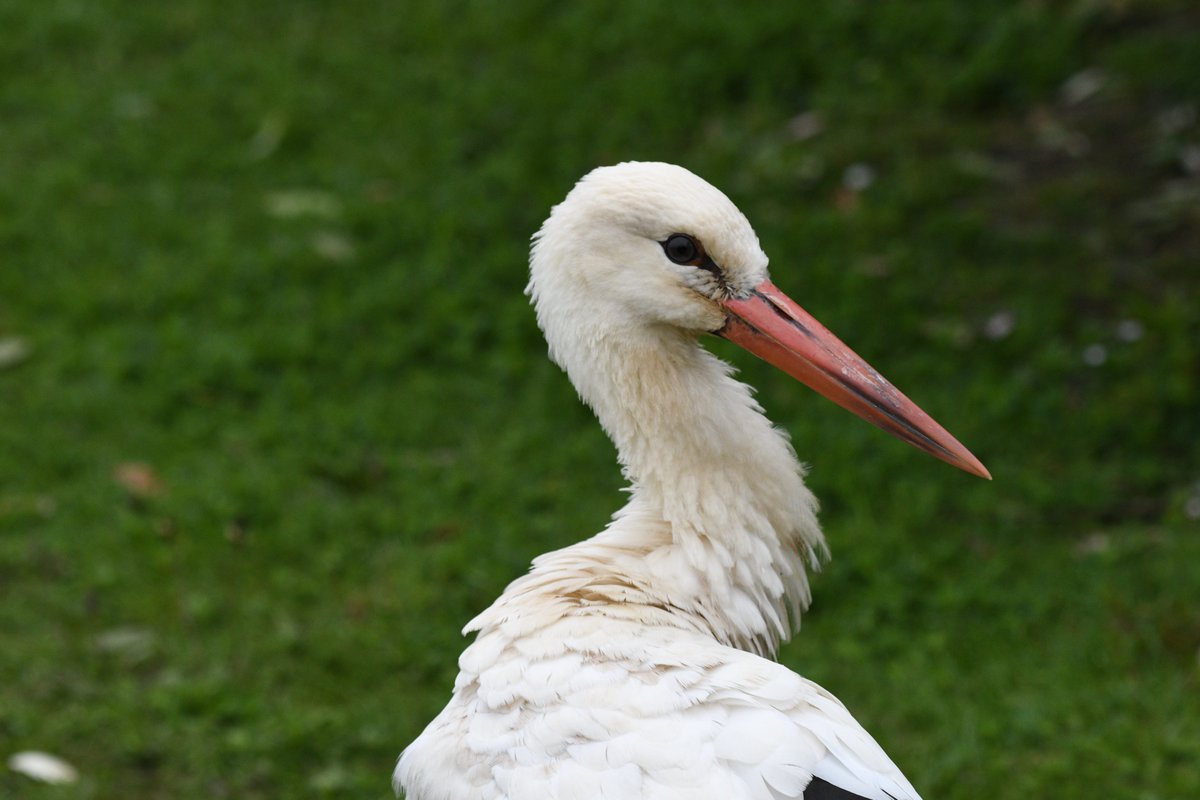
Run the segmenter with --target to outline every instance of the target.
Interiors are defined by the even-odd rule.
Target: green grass
[[[816,603],[784,660],[840,695],[928,798],[1194,798],[1200,791],[1200,177],[1184,165],[1200,145],[1200,14],[1192,3],[780,3],[767,6],[556,3],[83,3],[52,0],[0,5],[0,285],[0,413],[0,756],[31,748],[60,754],[81,769],[79,785],[58,790],[0,771],[0,797],[386,797],[393,759],[445,702],[463,643],[457,632],[539,553],[592,534],[622,501],[611,446],[550,363],[522,293],[528,237],[576,179],[595,165],[636,158],[681,162],[727,191],[757,226],[778,282],[952,430],[992,468],[995,482],[975,481],[890,439],[719,341],[809,462],[835,557],[815,582]],[[147,464],[159,491],[132,491],[114,477],[128,463]],[[856,198],[839,189],[847,167],[868,163],[876,180]],[[823,131],[798,141],[788,125],[801,112],[819,113]],[[1085,68],[1102,78],[1090,94],[1062,88]],[[1013,323],[1000,339],[984,333],[997,314]]]

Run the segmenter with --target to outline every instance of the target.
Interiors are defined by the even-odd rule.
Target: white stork
[[[732,369],[700,346],[700,334],[712,333],[738,343],[881,428],[964,470],[989,478],[986,469],[966,449],[768,280],[767,258],[747,220],[722,192],[681,167],[659,163],[625,163],[592,171],[558,204],[533,240],[529,288],[552,359],[563,368],[617,447],[631,497],[603,533],[544,556],[464,629],[478,636],[462,655],[452,700],[400,757],[393,782],[411,800],[510,800],[866,798],[870,800],[920,800],[915,788],[834,695],[771,660],[811,600],[806,568],[826,552],[813,498],[787,436],[771,426],[747,386],[731,378]]]

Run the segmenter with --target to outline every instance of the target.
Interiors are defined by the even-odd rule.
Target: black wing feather
[[[862,796],[830,783],[818,777],[814,777],[805,789],[803,795],[803,800],[869,800]]]

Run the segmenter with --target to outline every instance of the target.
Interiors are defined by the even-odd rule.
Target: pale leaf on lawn
[[[78,772],[73,766],[61,758],[47,753],[35,751],[17,752],[8,758],[9,769],[32,779],[51,784],[69,784],[78,781]]]

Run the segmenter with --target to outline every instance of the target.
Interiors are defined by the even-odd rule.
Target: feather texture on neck
[[[700,631],[725,644],[768,656],[790,635],[810,597],[805,561],[815,565],[826,547],[816,520],[816,501],[803,482],[803,471],[783,433],[770,425],[746,385],[732,379],[730,367],[700,347],[694,334],[660,326],[635,332],[584,337],[590,345],[555,353],[615,444],[633,496],[605,531],[590,539],[538,558],[530,574],[512,584],[494,606],[468,625],[468,631],[502,624],[514,639],[565,615],[596,614]]]

